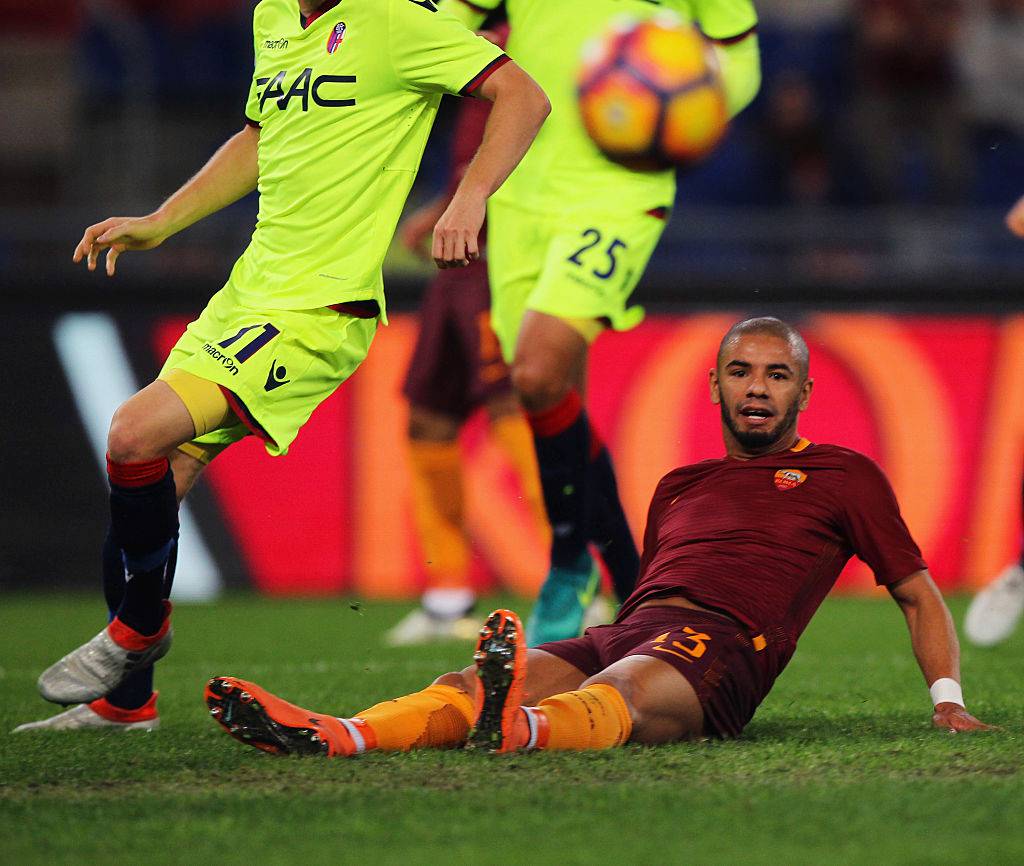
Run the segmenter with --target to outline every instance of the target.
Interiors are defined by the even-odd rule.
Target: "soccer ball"
[[[717,61],[709,43],[696,28],[672,16],[659,16],[646,21],[624,20],[616,23],[610,31],[586,45],[577,83],[578,103],[584,125],[597,147],[610,159],[633,169],[646,170],[689,165],[708,155],[722,139],[728,124],[727,108]]]

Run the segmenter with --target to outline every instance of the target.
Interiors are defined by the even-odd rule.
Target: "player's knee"
[[[156,459],[161,454],[155,454],[134,415],[132,408],[127,404],[122,404],[115,413],[112,419],[108,434],[107,449],[111,460],[116,463],[130,463]]]
[[[511,375],[514,390],[527,411],[536,412],[544,410],[558,404],[569,390],[569,385],[564,374],[545,365],[534,361],[517,359],[513,365]]]
[[[460,689],[465,691],[472,695],[476,687],[476,670],[475,666],[470,666],[459,672],[449,672],[435,679],[433,685],[445,685]]]

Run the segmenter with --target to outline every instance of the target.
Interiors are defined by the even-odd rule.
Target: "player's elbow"
[[[752,34],[737,44],[718,48],[718,52],[728,113],[730,118],[735,117],[754,100],[761,87],[762,77],[759,43],[756,35]]]

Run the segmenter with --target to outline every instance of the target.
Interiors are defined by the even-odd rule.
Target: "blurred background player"
[[[588,545],[596,543],[621,601],[633,591],[640,561],[619,498],[609,452],[590,423],[583,405],[588,347],[604,329],[626,330],[642,320],[643,310],[627,303],[661,235],[675,197],[674,170],[636,172],[613,163],[600,154],[583,127],[577,107],[576,82],[584,43],[605,31],[618,15],[646,18],[666,7],[695,22],[715,45],[731,116],[750,103],[761,84],[756,12],[749,0],[678,0],[655,7],[641,0],[510,0],[505,5],[511,30],[507,49],[548,93],[553,113],[527,156],[489,205],[489,272],[492,295],[492,320],[506,359],[511,363],[513,385],[532,427],[547,514],[552,528],[551,567],[527,627],[530,645],[577,636],[600,579]],[[476,28],[501,0],[444,0],[443,6]]]
[[[170,594],[177,548],[178,504],[212,458],[249,434],[259,436],[271,456],[284,455],[313,410],[360,366],[385,311],[381,265],[415,174],[443,92],[481,96],[496,103],[480,150],[434,229],[432,256],[439,267],[463,267],[476,257],[486,200],[521,158],[549,110],[543,91],[498,49],[426,3],[390,0],[385,5],[349,0],[343,21],[326,15],[339,0],[266,0],[254,12],[255,69],[246,107],[247,125],[224,144],[203,168],[153,213],[138,218],[113,217],[87,228],[73,255],[93,270],[104,252],[107,276],[114,276],[117,259],[125,250],[146,250],[258,188],[261,204],[256,230],[225,285],[176,344],[157,379],[126,401],[114,414],[108,437],[111,524],[104,559],[104,589],[111,615],[107,628],[45,670],[38,681],[41,696],[55,703],[81,705],[27,728],[154,727],[157,719],[151,666],[171,648]],[[360,33],[340,49],[348,26]]]
[[[481,258],[464,268],[440,271],[429,283],[420,306],[418,335],[402,391],[411,403],[408,432],[415,522],[428,580],[418,609],[412,611],[387,633],[387,642],[397,646],[450,638],[475,639],[479,628],[478,617],[469,617],[477,598],[470,582],[471,550],[465,527],[462,460],[457,436],[472,412],[484,406],[489,419],[489,431],[515,470],[520,486],[539,525],[546,526],[530,431],[513,393],[509,373],[490,323],[490,296],[481,235]],[[449,183],[443,193],[405,218],[399,232],[402,245],[423,258],[429,258],[429,234],[447,206],[483,136],[490,105],[484,100],[461,100],[452,135]],[[507,38],[507,25],[499,24],[481,33],[502,46]]]
[[[989,585],[974,597],[965,616],[964,626],[965,634],[971,642],[981,646],[990,646],[1001,642],[1012,635],[1024,612],[1024,551],[1022,551],[1020,560],[1007,566]],[[1008,228],[1024,240],[1024,197],[1021,197],[1007,215],[1006,221]]]

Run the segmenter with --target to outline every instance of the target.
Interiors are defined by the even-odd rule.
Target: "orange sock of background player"
[[[508,458],[520,480],[521,488],[538,523],[546,531],[550,531],[543,500],[532,434],[528,422],[520,413],[499,416],[491,420],[491,431],[494,438]]]
[[[427,562],[428,588],[462,588],[467,585],[470,554],[463,530],[463,487],[460,449],[457,442],[439,442],[411,440],[409,450],[413,472],[414,515],[423,554]]]
[[[559,694],[543,700],[538,707],[524,707],[513,734],[515,745],[520,748],[574,750],[605,749],[623,745],[629,739],[632,729],[632,720],[626,703],[620,692],[610,685],[595,684],[578,690]]]
[[[357,726],[369,748],[391,751],[405,751],[415,748],[452,748],[464,744],[475,717],[474,699],[462,690],[447,685],[432,685],[422,691],[378,704],[356,715],[351,722]]]

